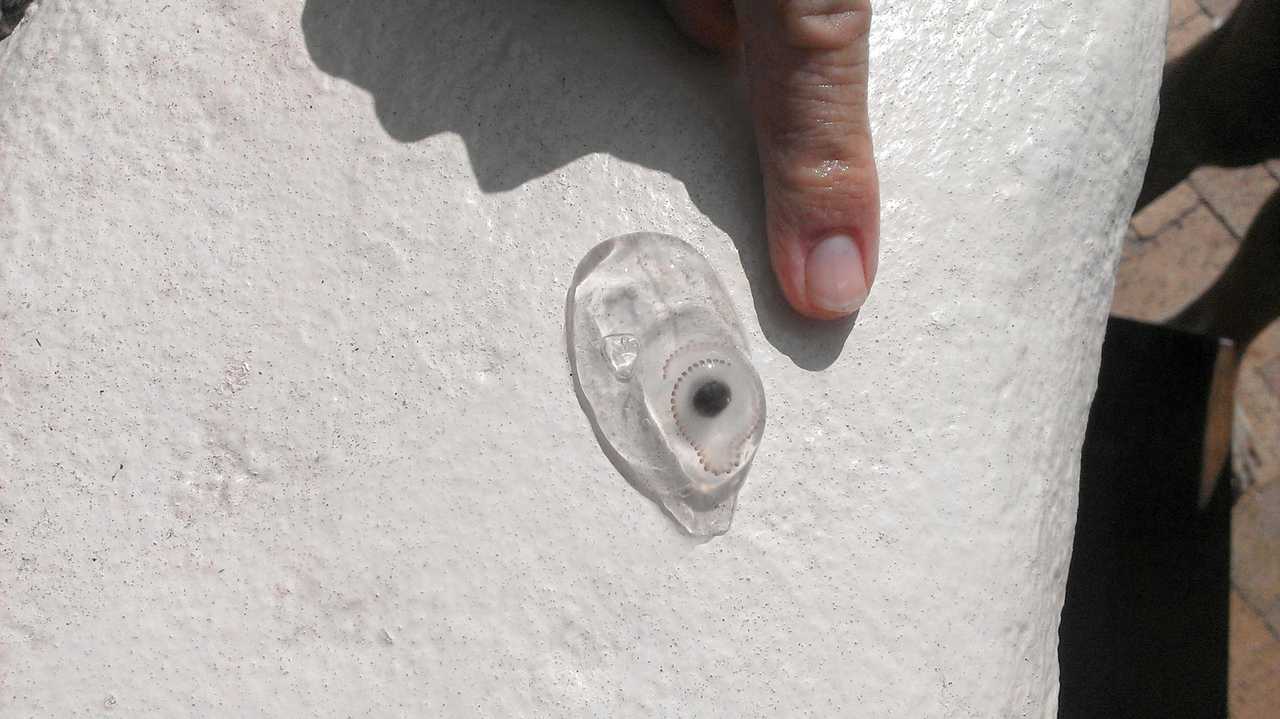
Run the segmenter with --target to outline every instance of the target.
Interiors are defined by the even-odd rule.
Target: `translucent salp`
[[[728,297],[708,262],[690,245],[674,237],[643,232],[611,239],[593,248],[581,262],[569,292],[566,315],[568,353],[579,400],[606,455],[635,488],[656,502],[690,534],[701,536],[720,535],[729,529],[738,494],[764,432],[765,400],[760,378],[748,358],[745,336]]]

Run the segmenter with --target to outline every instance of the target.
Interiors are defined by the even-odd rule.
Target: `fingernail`
[[[849,314],[858,309],[865,301],[868,291],[860,250],[849,235],[838,234],[825,238],[811,250],[806,261],[806,290],[810,303],[825,311],[838,314]]]

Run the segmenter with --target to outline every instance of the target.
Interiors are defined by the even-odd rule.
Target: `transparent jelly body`
[[[675,237],[645,233],[614,238],[595,247],[581,262],[569,292],[566,321],[568,350],[578,397],[607,456],[634,487],[656,502],[692,536],[720,535],[729,529],[738,493],[763,434],[766,404],[761,382],[748,357],[744,333],[726,293],[708,262],[693,247]]]

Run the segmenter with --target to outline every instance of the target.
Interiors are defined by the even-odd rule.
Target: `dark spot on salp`
[[[727,384],[718,380],[710,380],[699,386],[693,395],[692,402],[694,408],[697,413],[705,417],[714,417],[718,415],[729,405],[731,398],[731,390]]]

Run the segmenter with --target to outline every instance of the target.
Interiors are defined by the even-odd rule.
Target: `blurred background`
[[[1280,322],[1273,321],[1249,342],[1239,362],[1230,414],[1231,434],[1230,480],[1234,502],[1230,507],[1230,581],[1227,652],[1227,696],[1231,717],[1280,717]],[[1264,205],[1280,190],[1280,159],[1231,168],[1203,166],[1141,208],[1131,220],[1117,277],[1112,316],[1159,324],[1174,318],[1218,281],[1239,250]],[[1181,58],[1227,22],[1241,0],[1171,0],[1167,53],[1170,60]],[[1280,264],[1269,268],[1271,288],[1280,287]],[[1271,74],[1270,92],[1280,98],[1280,77]],[[1280,248],[1280,235],[1268,239]],[[1162,161],[1153,151],[1152,164]],[[1259,43],[1270,41],[1264,32]],[[1280,49],[1271,48],[1273,58]]]

